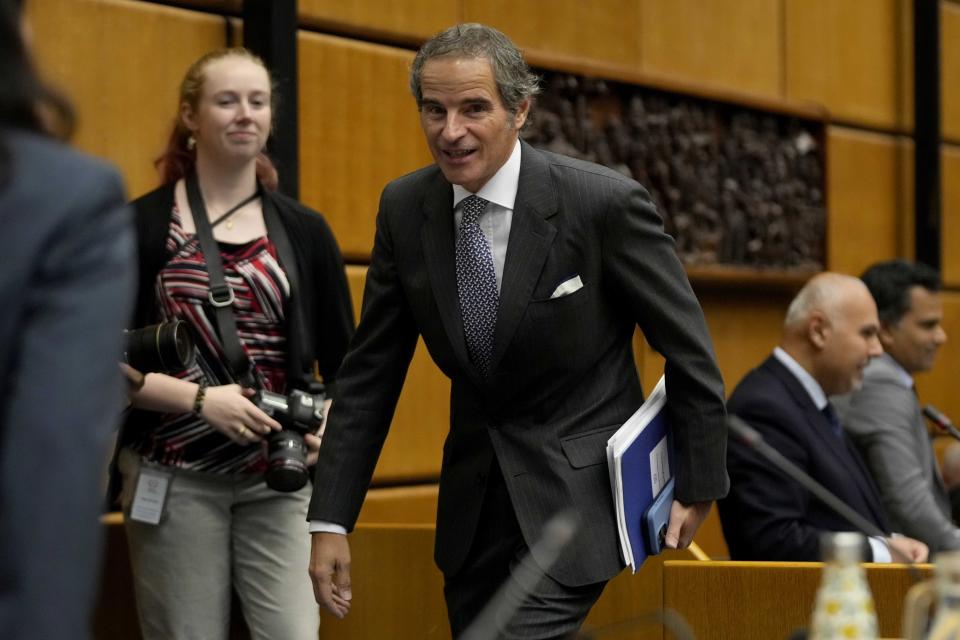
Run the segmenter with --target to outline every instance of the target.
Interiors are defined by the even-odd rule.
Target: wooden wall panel
[[[416,105],[407,88],[407,75],[412,53],[401,49],[364,43],[336,37],[301,32],[299,37],[300,73],[300,129],[301,197],[305,203],[323,212],[330,223],[344,253],[349,259],[367,260],[372,246],[380,191],[387,182],[432,161],[420,130]]]
[[[464,21],[485,23],[502,31],[521,47],[541,53],[551,53],[573,60],[589,59],[636,68],[639,64],[639,3],[635,0],[595,0],[589,3],[578,0],[528,0],[524,2],[509,0],[463,0]]]
[[[944,138],[956,143],[960,143],[960,83],[958,79],[960,75],[960,4],[953,2],[941,2],[941,38],[940,42],[941,50],[941,67],[942,133]]]
[[[667,561],[663,567],[663,605],[685,618],[691,629],[691,637],[719,640],[740,640],[744,638],[770,639],[797,637],[794,632],[809,625],[816,595],[823,573],[823,565],[819,563],[769,562],[713,562]],[[913,584],[930,576],[933,566],[923,564],[912,567],[893,564],[865,564],[866,576],[873,597],[878,619],[878,630],[881,638],[900,637],[904,595]],[[673,634],[665,634],[664,638],[674,639]]]
[[[699,84],[710,85],[774,97],[782,96],[782,50],[780,29],[782,5],[781,0],[715,0],[711,2],[696,0],[641,0],[640,37],[640,57],[644,71],[683,78]]]
[[[420,485],[373,488],[367,492],[358,520],[359,523],[375,523],[418,524],[435,525],[436,519],[439,484],[424,484]]]
[[[902,219],[900,210],[904,155],[901,142],[893,136],[830,126],[828,133],[828,192],[827,263],[830,270],[857,275],[874,261],[899,256],[904,248],[901,242]]]
[[[79,116],[79,126],[74,141],[79,148],[117,164],[123,172],[131,198],[157,186],[158,178],[151,162],[162,150],[178,110],[177,100],[180,81],[190,63],[206,51],[225,45],[224,20],[215,16],[148,3],[119,0],[32,0],[27,4],[34,31],[34,44],[39,67],[46,76],[73,100]]]
[[[810,100],[826,105],[834,116],[847,122],[887,128],[906,127],[909,122],[908,94],[911,90],[912,43],[905,22],[909,13],[904,10],[909,3],[902,0],[785,0],[786,98],[800,100]]]
[[[746,373],[761,363],[779,342],[784,315],[794,292],[782,291],[720,291],[704,293],[700,296],[725,385],[725,391],[728,397]]]
[[[941,233],[942,277],[947,285],[960,288],[960,146],[944,146],[941,156],[942,162],[941,182],[942,186],[942,207],[941,211],[942,219]]]
[[[348,3],[341,0],[299,0],[298,11],[301,19],[307,22],[318,21],[322,24],[327,23],[340,24],[359,28],[363,31],[378,31],[403,36],[425,39],[460,20],[459,0],[352,0]]]
[[[918,393],[922,403],[931,403],[949,416],[955,424],[960,424],[960,395],[957,388],[957,380],[960,369],[960,291],[943,291],[941,295],[943,302],[944,319],[943,326],[948,338],[947,342],[942,346],[933,369],[929,372],[917,376],[916,380]]]
[[[443,443],[449,428],[449,381],[434,364],[421,339],[413,357],[394,417],[392,425],[374,475],[374,484],[439,479]],[[348,266],[347,274],[357,319],[358,318],[366,272],[366,267]]]
[[[795,292],[789,291],[752,291],[706,290],[697,292],[704,313],[728,396],[747,372],[761,363],[779,342],[783,318],[787,307]],[[635,348],[644,394],[650,393],[664,370],[664,358],[656,352],[641,337],[636,340]]]

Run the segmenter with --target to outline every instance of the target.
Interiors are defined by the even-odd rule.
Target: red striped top
[[[290,294],[289,283],[277,259],[274,245],[264,236],[240,245],[219,243],[225,278],[236,296],[232,306],[242,347],[252,363],[251,371],[264,389],[285,394],[287,343],[284,328],[284,304]],[[232,383],[217,333],[214,309],[208,304],[209,280],[203,254],[195,235],[186,235],[182,228],[179,213],[174,205],[166,249],[171,257],[158,275],[156,289],[162,320],[182,319],[191,326],[197,346],[196,364],[176,377],[210,386]],[[259,473],[265,470],[265,459],[259,445],[239,446],[192,413],[163,415],[158,427],[140,438],[133,446],[148,459],[164,465],[197,471],[220,473]]]

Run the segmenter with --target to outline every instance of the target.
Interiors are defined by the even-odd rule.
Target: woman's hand
[[[237,444],[244,445],[261,441],[263,436],[273,431],[279,431],[281,426],[248,399],[256,392],[250,389],[245,389],[236,384],[207,387],[200,414],[211,426],[225,435]]]

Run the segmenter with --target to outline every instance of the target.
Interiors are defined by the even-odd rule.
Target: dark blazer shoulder
[[[452,188],[443,176],[442,172],[435,163],[421,168],[392,180],[384,187],[381,198],[381,202],[414,197],[422,197],[424,188]]]
[[[794,403],[803,404],[806,399],[813,408],[813,402],[800,382],[775,356],[771,355],[763,362],[747,374],[735,388],[728,401],[728,410],[732,413],[736,413],[738,409],[761,407],[779,408],[780,411],[784,411],[783,401],[788,398]]]

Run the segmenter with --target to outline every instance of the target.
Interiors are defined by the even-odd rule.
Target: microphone
[[[905,564],[913,569],[913,562],[887,542],[888,534],[849,506],[773,447],[766,443],[761,434],[750,426],[739,416],[729,414],[727,420],[728,428],[740,441],[763,456],[777,469],[783,472],[810,492],[824,504],[851,524],[858,530],[868,536],[882,540],[891,554],[900,556]]]
[[[948,417],[931,404],[927,404],[922,409],[923,415],[932,423],[941,430],[946,432],[957,440],[960,440],[960,431],[956,428]]]
[[[493,640],[500,638],[505,626],[515,614],[521,603],[536,587],[547,570],[554,564],[577,530],[579,518],[571,508],[556,514],[544,525],[541,536],[531,547],[513,571],[512,576],[502,585],[469,626],[457,640]],[[535,556],[540,558],[544,565],[542,569],[534,560]],[[516,587],[511,594],[510,580],[515,581]]]

